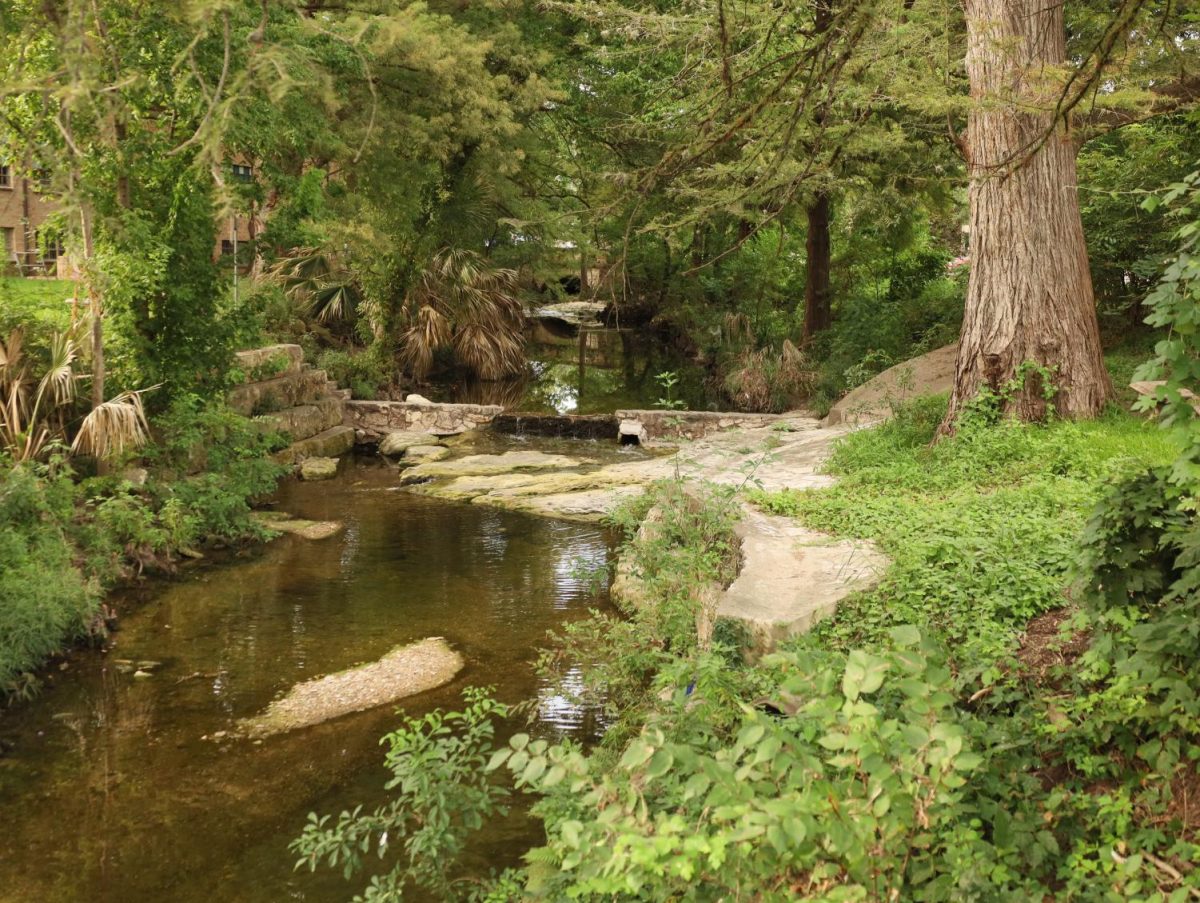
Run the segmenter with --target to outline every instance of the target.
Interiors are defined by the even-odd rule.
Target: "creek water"
[[[614,410],[662,407],[660,400],[667,396],[693,410],[720,410],[722,400],[712,394],[702,367],[652,336],[635,330],[593,327],[555,332],[540,321],[532,326],[527,345],[528,371],[518,378],[486,382],[462,380],[423,387],[422,392],[435,401],[500,405],[511,411],[548,414],[611,414]],[[671,386],[664,385],[663,374],[670,374]]]
[[[397,644],[443,635],[466,657],[468,665],[452,685],[399,703],[407,716],[459,705],[464,685],[493,686],[502,702],[533,701],[530,727],[522,719],[505,727],[548,737],[594,738],[603,728],[601,711],[573,703],[568,692],[537,677],[532,663],[548,632],[609,603],[595,571],[609,563],[614,538],[604,529],[425,498],[397,488],[399,471],[374,459],[346,459],[336,481],[310,484],[289,481],[278,493],[279,508],[303,517],[344,521],[340,536],[315,542],[285,536],[239,561],[199,566],[170,581],[158,581],[121,605],[128,611],[106,650],[77,651],[38,698],[0,716],[0,822],[0,900],[27,903],[57,901],[328,901],[348,899],[360,885],[343,881],[340,874],[296,872],[287,846],[312,810],[324,813],[383,800],[385,773],[379,738],[401,721],[394,705],[253,743],[224,734],[297,682],[378,658]],[[470,851],[467,870],[480,873],[510,865],[539,838],[534,824],[519,811],[489,825]],[[148,677],[135,677],[129,667],[156,661]]]

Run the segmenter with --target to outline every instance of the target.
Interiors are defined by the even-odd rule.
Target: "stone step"
[[[261,415],[255,418],[256,423],[263,432],[285,432],[293,442],[309,438],[335,426],[341,425],[343,418],[343,401],[334,395],[328,395],[313,403],[295,406],[284,410]]]
[[[353,427],[339,425],[325,430],[315,435],[297,442],[273,456],[278,463],[291,464],[308,457],[337,457],[349,451],[354,446],[355,434]]]
[[[277,344],[269,346],[237,352],[235,356],[235,366],[245,374],[247,383],[263,381],[256,376],[256,371],[270,370],[272,377],[280,375],[300,372],[304,366],[304,357],[302,348],[295,344]],[[286,362],[280,370],[280,364]]]
[[[231,409],[245,416],[251,416],[262,413],[269,413],[300,405],[315,403],[329,394],[330,384],[325,370],[303,369],[259,382],[247,383],[236,387],[229,392],[227,400]]]

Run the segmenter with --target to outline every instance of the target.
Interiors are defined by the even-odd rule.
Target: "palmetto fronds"
[[[335,256],[319,248],[306,247],[294,249],[270,268],[269,274],[281,284],[287,297],[320,323],[327,324],[349,320],[355,315],[361,298],[357,285],[350,274]]]
[[[525,367],[522,310],[516,295],[516,273],[512,270],[493,267],[476,252],[446,248],[432,257],[407,300],[409,324],[401,335],[401,355],[410,372],[420,380],[429,374],[437,349],[451,349],[460,363],[484,380],[493,380],[519,373]]]
[[[0,446],[15,462],[38,459],[53,440],[65,440],[67,421],[76,398],[75,386],[80,377],[73,369],[80,349],[72,333],[52,335],[47,366],[35,387],[28,360],[24,355],[21,331],[17,330],[0,343]],[[140,447],[147,440],[148,430],[139,393],[126,393],[99,406],[84,418],[71,451],[106,458],[129,448]]]
[[[72,367],[78,355],[78,347],[74,339],[65,334],[53,334],[51,341],[49,366],[39,382],[36,401],[39,405],[44,401],[52,407],[57,407],[69,404],[75,400],[75,383],[78,378]]]
[[[453,328],[451,322],[434,306],[425,303],[417,310],[413,321],[401,335],[400,346],[402,363],[419,380],[429,373],[433,366],[434,352],[440,348],[448,347],[453,338]]]
[[[145,390],[133,392],[126,392],[94,408],[84,419],[71,447],[73,453],[87,454],[100,459],[108,459],[128,449],[141,447],[148,440],[149,432],[141,396]]]

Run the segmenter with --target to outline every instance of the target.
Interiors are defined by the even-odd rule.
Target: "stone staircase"
[[[356,441],[353,427],[344,424],[346,402],[350,396],[349,390],[338,388],[323,370],[316,369],[304,361],[303,351],[299,345],[281,344],[236,353],[236,366],[244,375],[243,381],[228,393],[228,405],[237,412],[255,419],[264,432],[282,432],[290,438],[292,444],[275,455],[276,459],[285,464],[293,464],[310,457],[336,457],[350,450]]]

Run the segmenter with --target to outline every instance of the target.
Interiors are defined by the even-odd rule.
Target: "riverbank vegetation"
[[[729,579],[732,489],[702,491],[677,480],[652,494],[656,517],[633,511],[632,567],[648,574],[627,622],[598,617],[569,631],[565,642],[590,675],[583,683],[613,688],[612,724],[595,749],[516,734],[505,744],[492,743],[492,728],[474,728],[468,781],[488,772],[532,800],[547,837],[518,867],[486,881],[473,876],[452,883],[449,862],[475,821],[439,810],[440,830],[422,829],[423,853],[439,862],[437,885],[412,854],[370,880],[377,899],[399,898],[410,882],[462,899],[778,899],[958,900],[963,898],[1184,900],[1200,892],[1200,823],[1194,810],[1200,725],[1194,503],[1200,430],[1189,392],[1195,341],[1190,326],[1200,288],[1194,227],[1178,231],[1183,247],[1148,300],[1153,322],[1180,326],[1141,371],[1166,381],[1143,408],[1161,407],[1157,424],[1116,409],[1094,421],[1025,423],[1004,415],[1006,399],[984,393],[959,417],[955,434],[936,442],[947,399],[929,398],[899,405],[888,423],[844,437],[828,465],[842,480],[829,490],[750,492],[750,502],[830,533],[876,539],[893,560],[881,583],[842,605],[834,617],[755,663],[741,663],[736,637],[707,635],[711,583]],[[294,844],[304,867],[345,864],[347,877],[372,869],[366,855],[385,843],[369,818],[345,812],[335,828],[316,818]],[[425,719],[401,730],[409,762],[432,762],[444,721]],[[465,716],[471,723],[505,715],[476,693]],[[420,778],[459,785],[462,772],[432,765]],[[406,794],[393,803],[410,818],[434,803]],[[414,781],[392,761],[401,788]],[[1016,380],[1003,391],[1026,392]]]
[[[52,436],[39,456],[17,463],[11,456],[12,448],[0,450],[0,558],[6,565],[0,573],[0,695],[27,696],[37,688],[36,667],[67,640],[103,640],[115,614],[103,604],[105,592],[119,583],[146,573],[172,573],[183,559],[203,557],[204,551],[264,538],[269,533],[251,519],[249,501],[272,490],[285,469],[268,457],[279,441],[244,418],[192,395],[178,399],[155,423],[154,436],[128,465],[110,459],[107,474],[94,473],[92,459],[74,460],[59,436]]]

